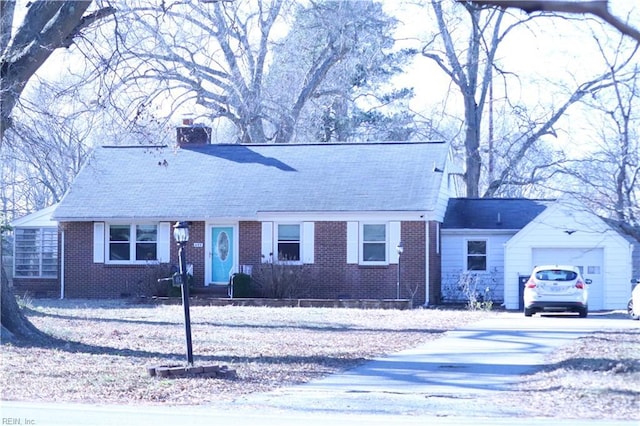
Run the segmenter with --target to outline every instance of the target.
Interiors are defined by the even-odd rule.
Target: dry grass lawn
[[[185,363],[183,307],[127,304],[121,301],[38,301],[28,303],[28,317],[39,328],[62,341],[49,347],[2,345],[0,384],[2,400],[53,401],[111,404],[204,404],[235,399],[244,394],[264,391],[302,382],[354,366],[368,359],[412,347],[440,337],[444,332],[498,313],[420,309],[408,311],[312,308],[214,307],[191,307],[191,314],[195,365],[223,365],[237,371],[237,379],[165,379],[148,377],[147,367]],[[640,419],[640,329],[621,331],[608,330],[581,338],[551,354],[544,370],[524,378],[518,390],[502,393],[490,403],[521,408],[524,416],[576,417],[610,419]]]
[[[319,376],[346,369],[373,357],[415,346],[423,342],[440,337],[442,333],[491,314],[483,312],[436,310],[375,310],[307,308],[221,307],[191,307],[194,361],[196,365],[225,365],[237,371],[237,379],[163,379],[147,377],[147,367],[185,363],[185,337],[182,306],[127,305],[119,301],[38,301],[29,303],[28,317],[39,329],[68,342],[52,347],[33,347],[2,345],[1,399],[128,404],[143,403],[199,404],[235,398],[242,394],[269,390],[286,385],[305,382]]]

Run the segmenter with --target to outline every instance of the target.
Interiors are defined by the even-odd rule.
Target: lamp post
[[[399,241],[396,247],[396,249],[398,256],[397,278],[396,300],[397,299],[399,299],[400,293],[400,262],[401,254],[403,253],[404,249],[402,242],[403,241]]]
[[[193,364],[193,358],[191,332],[189,300],[189,286],[187,274],[187,267],[185,261],[185,246],[189,239],[189,226],[188,222],[176,222],[173,233],[174,237],[179,247],[179,273],[181,277],[182,297],[185,321],[185,329],[187,352],[187,362],[191,367]]]

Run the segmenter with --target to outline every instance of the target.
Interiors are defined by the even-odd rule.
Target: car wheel
[[[579,313],[579,317],[584,318],[586,318],[588,315],[588,308],[586,307],[584,308],[583,308],[578,311]]]
[[[525,308],[524,311],[524,316],[527,317],[531,317],[533,315],[533,311],[534,310],[530,309]]]

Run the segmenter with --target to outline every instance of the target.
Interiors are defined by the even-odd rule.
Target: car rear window
[[[536,279],[540,280],[553,281],[571,281],[577,279],[577,274],[575,271],[565,270],[557,270],[541,270],[536,273]]]

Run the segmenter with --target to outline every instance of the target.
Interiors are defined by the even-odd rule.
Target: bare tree
[[[116,56],[107,50],[101,52],[109,70],[111,85],[104,93],[110,93],[115,105],[123,98],[130,107],[129,115],[134,116],[139,109],[162,103],[166,106],[166,115],[192,113],[204,117],[218,127],[234,128],[238,141],[260,143],[266,142],[287,143],[293,138],[302,114],[322,97],[329,97],[328,76],[345,63],[355,65],[358,57],[363,61],[376,50],[387,48],[385,44],[370,41],[375,37],[390,38],[383,31],[391,20],[383,14],[378,2],[323,1],[293,2],[281,0],[242,0],[204,5],[191,2],[150,2],[140,0],[128,3],[128,8],[118,15],[115,30],[119,35]],[[316,18],[312,32],[303,26],[310,22],[301,18],[309,16]],[[292,45],[290,41],[303,34],[314,34]],[[291,60],[283,63],[284,56]],[[349,76],[357,74],[351,69]]]
[[[544,137],[556,133],[554,128],[570,107],[586,96],[611,85],[612,71],[608,70],[586,82],[576,83],[563,102],[556,106],[550,104],[545,112],[533,114],[525,105],[512,103],[508,98],[509,78],[513,77],[508,71],[501,68],[496,58],[499,46],[516,27],[531,23],[531,18],[521,20],[507,19],[504,10],[480,7],[472,1],[450,6],[456,20],[444,10],[441,0],[431,0],[431,6],[438,24],[438,33],[423,49],[423,55],[432,60],[450,77],[454,86],[459,89],[462,99],[464,115],[464,157],[466,165],[465,180],[468,197],[504,195],[519,187],[524,188],[540,182],[557,172],[556,164],[560,159],[548,155],[540,156],[546,150],[540,143]],[[501,115],[515,121],[518,126],[517,132],[497,138],[493,136],[494,119],[490,117],[488,138],[482,133],[487,131],[484,124],[487,106],[492,107],[497,103],[492,92],[496,76],[501,78],[503,111]],[[468,33],[463,41],[454,39],[454,32],[460,33],[466,29]],[[617,65],[618,70],[628,65],[634,55],[634,50],[625,61]],[[482,141],[488,139],[487,156],[483,156]],[[464,26],[460,16],[468,17],[468,26]]]
[[[555,125],[570,107],[589,95],[593,96],[603,89],[614,85],[613,75],[626,67],[635,54],[634,50],[626,61],[615,68],[587,82],[580,84],[560,106],[552,111],[542,122],[531,122],[530,127],[524,130],[519,137],[519,142],[516,149],[509,152],[508,160],[505,166],[496,178],[490,181],[484,196],[489,197],[495,196],[502,187],[508,185],[515,186],[528,185],[541,182],[540,175],[536,180],[533,173],[528,176],[518,173],[522,170],[531,170],[536,173],[542,169],[548,170],[552,167],[555,167],[559,164],[539,163],[533,168],[523,168],[522,165],[527,157],[527,154],[543,136],[553,134]]]
[[[22,101],[14,114],[13,126],[5,135],[6,141],[1,154],[3,161],[2,168],[8,167],[14,171],[13,180],[3,180],[2,186],[8,185],[21,190],[21,194],[13,191],[15,199],[13,209],[24,213],[45,208],[59,201],[62,197],[79,171],[88,154],[89,133],[95,126],[97,117],[92,110],[73,111],[68,108],[73,104],[68,93],[64,93],[50,85],[38,82],[31,98]]]
[[[438,33],[423,47],[422,54],[433,61],[450,77],[453,84],[460,90],[464,108],[464,143],[466,170],[464,178],[467,188],[467,197],[479,197],[482,161],[480,150],[482,120],[489,93],[497,50],[501,41],[515,25],[509,25],[505,29],[501,28],[504,15],[503,11],[482,11],[479,7],[465,3],[463,8],[469,20],[469,32],[465,41],[465,49],[459,49],[452,32],[458,29],[459,22],[449,22],[441,1],[434,0],[430,2],[438,27]],[[463,57],[462,51],[466,52],[466,58]]]
[[[636,226],[640,225],[640,135],[636,130],[640,121],[640,69],[638,65],[626,70],[620,70],[618,62],[626,60],[620,57],[621,45],[610,58],[601,47],[601,53],[611,69],[613,85],[597,96],[585,98],[584,103],[591,112],[594,139],[590,142],[596,147],[586,159],[575,161],[561,170],[566,178],[574,180],[579,191],[571,191],[573,195],[594,211],[617,222]]]

